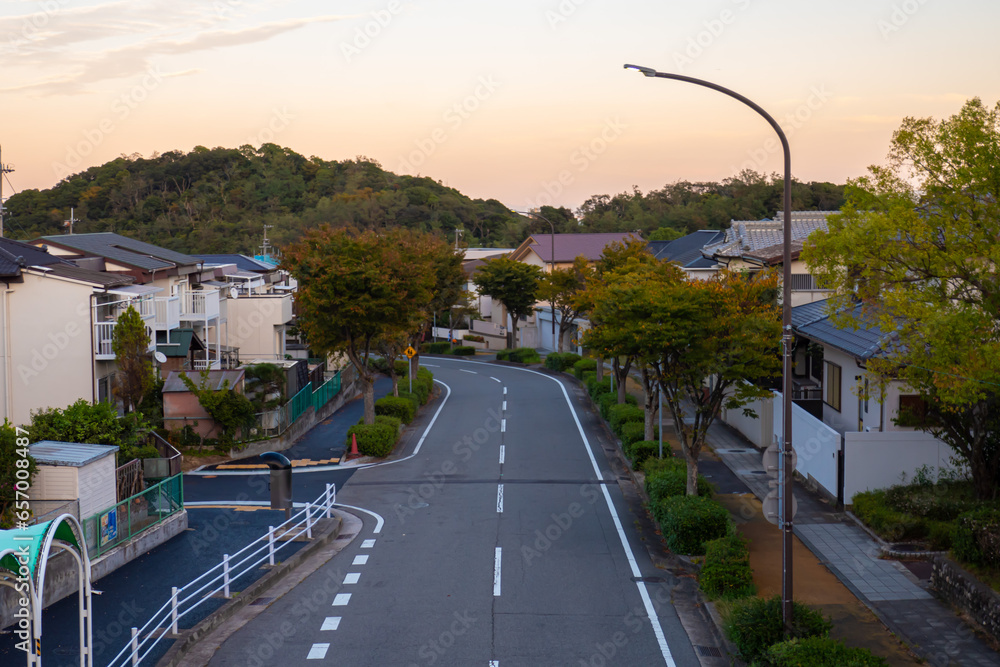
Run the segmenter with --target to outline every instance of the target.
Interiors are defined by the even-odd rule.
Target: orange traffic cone
[[[361,456],[358,450],[356,435],[355,433],[352,433],[352,440],[351,449],[350,453],[346,456],[347,460],[358,458]]]

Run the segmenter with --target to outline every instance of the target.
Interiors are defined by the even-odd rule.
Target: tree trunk
[[[656,418],[658,414],[658,401],[657,403],[658,393],[647,388],[645,398],[644,439],[648,441],[657,439],[656,426]]]
[[[560,320],[556,328],[558,338],[556,342],[557,352],[561,354],[564,350],[563,340],[564,336],[563,320],[563,316],[564,315],[560,314]],[[552,315],[555,319],[555,311],[553,311]]]
[[[596,375],[596,379],[598,383],[601,383],[603,379],[603,359],[597,356],[596,361],[596,369],[595,367]]]
[[[697,487],[698,463],[696,455],[692,457],[687,449],[685,452],[685,456],[687,460],[687,473],[686,494],[689,496],[694,496],[698,494]]]
[[[362,385],[362,389],[364,400],[364,424],[373,424],[375,420],[374,377],[372,374],[359,373],[359,380]]]
[[[395,372],[391,372],[392,388],[392,392],[393,396],[398,398],[399,394],[398,379],[399,379]]]

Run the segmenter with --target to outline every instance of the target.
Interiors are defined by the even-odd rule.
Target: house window
[[[864,381],[864,413],[867,414],[869,413],[869,379],[866,377]]]
[[[824,361],[824,402],[838,412],[841,410],[841,367],[828,361]]]
[[[933,425],[927,416],[927,402],[918,395],[900,395],[897,415],[895,422],[897,426],[912,427],[918,427]]]

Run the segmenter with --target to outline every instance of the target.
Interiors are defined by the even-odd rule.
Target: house
[[[690,278],[707,279],[714,275],[718,270],[719,265],[717,261],[704,255],[702,250],[722,242],[725,238],[726,232],[715,230],[700,230],[671,241],[651,241],[647,243],[647,248],[656,259],[676,263]]]
[[[723,239],[705,246],[701,252],[705,258],[715,261],[718,265],[738,270],[756,271],[783,265],[784,224],[783,213],[777,213],[774,219],[757,221],[732,221]],[[795,306],[827,298],[828,292],[817,288],[815,281],[804,262],[799,259],[805,239],[814,231],[827,228],[827,217],[836,211],[792,211],[791,216],[791,230],[792,234],[791,255],[792,259],[791,276],[792,305]]]
[[[164,426],[168,431],[177,431],[189,425],[202,438],[218,438],[220,428],[200,403],[197,396],[188,388],[181,378],[182,372],[172,372],[166,379],[162,390],[163,400]],[[227,387],[243,395],[245,372],[241,369],[236,370],[207,370],[207,388],[217,392]],[[200,373],[191,373],[187,376],[198,387],[202,380]]]
[[[5,283],[0,311],[0,416],[16,424],[29,424],[32,411],[52,407],[64,407],[82,398],[90,401],[111,400],[115,363],[110,337],[118,316],[130,305],[135,307],[152,331],[155,315],[151,296],[146,286],[136,285],[134,277],[82,268],[39,247],[0,237],[0,277]]]
[[[199,361],[205,358],[207,347],[194,330],[189,328],[182,329],[178,328],[167,331],[156,331],[156,351],[161,353],[167,360],[159,364],[160,375],[167,375],[176,371],[192,371],[199,365]]]

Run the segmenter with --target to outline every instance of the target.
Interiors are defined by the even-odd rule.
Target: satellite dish
[[[235,287],[231,287],[229,291],[230,297],[230,298],[235,299],[238,297],[238,289]]]
[[[167,359],[166,355],[162,352],[158,351],[154,351],[154,356],[155,360],[159,363],[166,363]]]

